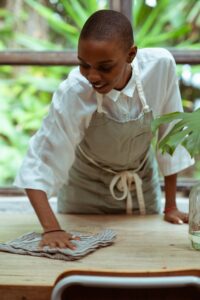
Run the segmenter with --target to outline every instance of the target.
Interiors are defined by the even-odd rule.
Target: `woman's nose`
[[[92,69],[88,70],[87,78],[89,82],[94,83],[101,81],[101,77],[97,70],[90,68]]]

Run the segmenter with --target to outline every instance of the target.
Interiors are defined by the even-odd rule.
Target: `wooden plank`
[[[74,51],[3,51],[1,52],[0,53],[0,65],[30,65],[51,66],[55,66],[62,65],[73,66],[78,64],[77,53]]]
[[[199,183],[199,180],[194,178],[184,177],[183,178],[179,177],[177,181],[177,191],[180,192],[184,192],[189,193],[191,189],[195,184]],[[0,189],[0,196],[18,196],[25,195],[25,193],[23,189],[20,189],[15,187],[9,186],[5,187],[1,186]],[[162,177],[160,180],[160,184],[163,191],[164,189],[164,181]]]
[[[168,49],[172,54],[174,57],[177,64],[187,64],[196,65],[200,64],[200,51],[198,50],[192,50],[182,49],[168,48]]]
[[[5,187],[1,186],[0,189],[0,196],[20,196],[25,195],[25,191],[22,189],[17,188],[15,187],[9,186]]]
[[[43,52],[37,51],[0,51],[0,65],[29,65],[52,66],[56,66],[61,65],[74,66],[78,64],[77,53],[76,51],[41,51]],[[195,65],[200,64],[200,50],[182,50],[171,48],[167,49],[171,52],[174,57],[177,64],[188,64]]]
[[[115,272],[135,274],[141,276],[160,274],[188,274],[192,275],[200,274],[200,268],[199,251],[191,250],[188,238],[188,225],[174,225],[163,221],[162,215],[143,216],[129,216],[123,215],[117,216],[101,215],[103,216],[89,215],[58,215],[58,218],[63,228],[69,231],[80,231],[84,233],[95,233],[105,228],[110,228],[116,231],[117,237],[114,245],[100,249],[78,261],[68,262],[28,256],[11,254],[0,252],[0,264],[1,268],[0,277],[0,293],[3,300],[6,299],[12,300],[9,296],[9,289],[17,291],[19,298],[12,299],[26,299],[33,300],[30,295],[34,293],[38,292],[37,300],[43,300],[42,291],[48,294],[52,288],[57,277],[64,272],[93,272],[101,271],[115,273]],[[30,231],[40,232],[40,227],[35,215],[24,213],[8,214],[0,213],[0,242],[4,242],[10,240]]]
[[[47,287],[37,286],[37,288],[30,286],[24,286],[12,285],[14,286],[9,286],[9,288],[8,290],[8,286],[0,286],[0,299],[3,300],[50,300],[52,289],[51,287]]]

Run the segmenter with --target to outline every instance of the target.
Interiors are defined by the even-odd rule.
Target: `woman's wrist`
[[[170,212],[178,208],[177,207],[176,205],[172,205],[170,206],[165,207],[164,211],[163,212],[164,214],[165,212],[165,214]]]
[[[51,229],[43,230],[45,231],[41,234],[44,235],[49,233],[58,232],[65,232],[65,230],[61,229],[57,229],[59,228],[55,229]]]

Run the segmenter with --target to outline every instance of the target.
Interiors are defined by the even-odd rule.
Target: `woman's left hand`
[[[169,222],[172,223],[177,224],[181,224],[188,223],[188,213],[185,213],[180,211],[176,208],[173,208],[175,209],[168,211],[170,212],[165,212],[164,219],[164,220]]]

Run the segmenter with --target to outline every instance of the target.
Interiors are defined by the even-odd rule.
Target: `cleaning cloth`
[[[71,232],[72,235],[80,236],[80,240],[73,240],[73,243],[76,247],[75,251],[68,248],[51,248],[47,246],[43,247],[44,248],[39,248],[39,244],[42,238],[42,235],[34,232],[28,233],[14,240],[4,243],[0,243],[0,251],[10,252],[10,253],[43,257],[68,261],[77,260],[98,249],[99,248],[111,245],[114,241],[116,237],[116,233],[110,229],[106,229],[96,234],[90,234],[86,235],[81,233],[75,232]]]

